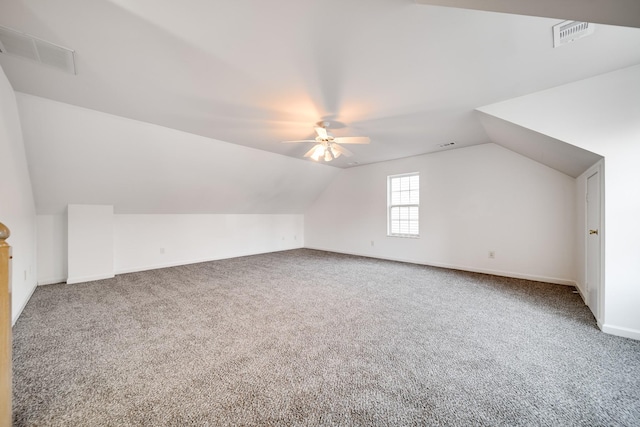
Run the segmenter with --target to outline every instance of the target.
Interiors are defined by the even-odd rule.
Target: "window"
[[[411,237],[419,237],[419,173],[413,173],[409,174],[388,176],[388,236]]]

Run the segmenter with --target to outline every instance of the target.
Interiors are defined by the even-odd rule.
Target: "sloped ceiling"
[[[0,64],[16,91],[249,147],[299,158],[311,147],[303,144],[280,144],[285,140],[313,137],[312,125],[322,119],[331,120],[334,135],[369,135],[373,142],[367,146],[352,146],[355,156],[334,161],[333,166],[347,167],[349,162],[370,163],[437,151],[439,144],[455,141],[457,148],[486,142],[490,140],[473,109],[482,106],[640,63],[640,29],[598,25],[595,34],[558,49],[552,47],[551,27],[561,20],[417,4],[408,0],[240,0],[227,2],[200,0],[178,2],[167,0],[15,0],[0,3],[0,24],[76,50],[77,75],[68,74],[19,58],[0,54]]]
[[[528,0],[492,0],[488,1],[470,0],[416,0],[416,3],[432,5],[437,5],[472,9],[531,16],[548,17],[621,26],[640,27],[640,3],[636,0],[538,0],[534,1]]]
[[[616,163],[620,170],[607,167],[607,174],[617,175],[627,170],[637,181],[637,160],[640,156],[640,75],[640,64],[558,87],[482,107],[477,109],[484,118],[499,119],[489,123],[488,129],[501,130],[492,123],[507,122],[514,126],[563,141],[576,147],[607,157]],[[630,188],[637,188],[632,185],[629,187],[621,187],[623,192]]]
[[[539,133],[498,117],[485,113],[480,109],[478,113],[485,130],[493,142],[572,177],[576,178],[601,159],[602,156],[552,137]]]
[[[19,93],[16,97],[24,134],[26,152],[38,214],[62,214],[68,204],[100,204],[113,205],[116,213],[134,213],[177,214],[183,213],[254,214],[304,213],[307,207],[338,173],[340,169],[223,142],[180,131]]]

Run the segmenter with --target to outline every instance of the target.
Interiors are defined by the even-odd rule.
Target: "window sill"
[[[416,235],[398,234],[387,234],[387,237],[397,237],[402,238],[419,239],[420,237],[420,235]]]

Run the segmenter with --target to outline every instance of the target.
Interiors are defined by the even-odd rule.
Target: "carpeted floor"
[[[14,425],[40,426],[329,425],[406,426],[415,425],[540,425],[545,426],[640,425],[640,342],[600,333],[587,307],[571,287],[448,270],[303,249],[129,274],[97,282],[39,287],[14,328]]]

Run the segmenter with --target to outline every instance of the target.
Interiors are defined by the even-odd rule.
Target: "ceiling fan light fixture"
[[[324,147],[323,146],[319,144],[320,145],[317,145],[312,155],[310,156],[313,160],[317,161],[321,158],[319,157],[323,157],[325,153]]]
[[[313,142],[317,144],[314,147],[305,153],[304,158],[308,157],[315,161],[319,161],[322,157],[326,163],[338,158],[342,155],[349,157],[354,154],[339,144],[368,144],[370,141],[369,137],[335,137],[327,133],[326,127],[329,126],[329,122],[318,122],[318,126],[314,128],[317,135],[314,139],[287,141],[282,141],[286,143],[306,143]]]
[[[340,151],[336,150],[335,146],[333,144],[330,146],[330,150],[332,155],[334,159],[338,159],[336,158],[340,157],[341,153]]]

